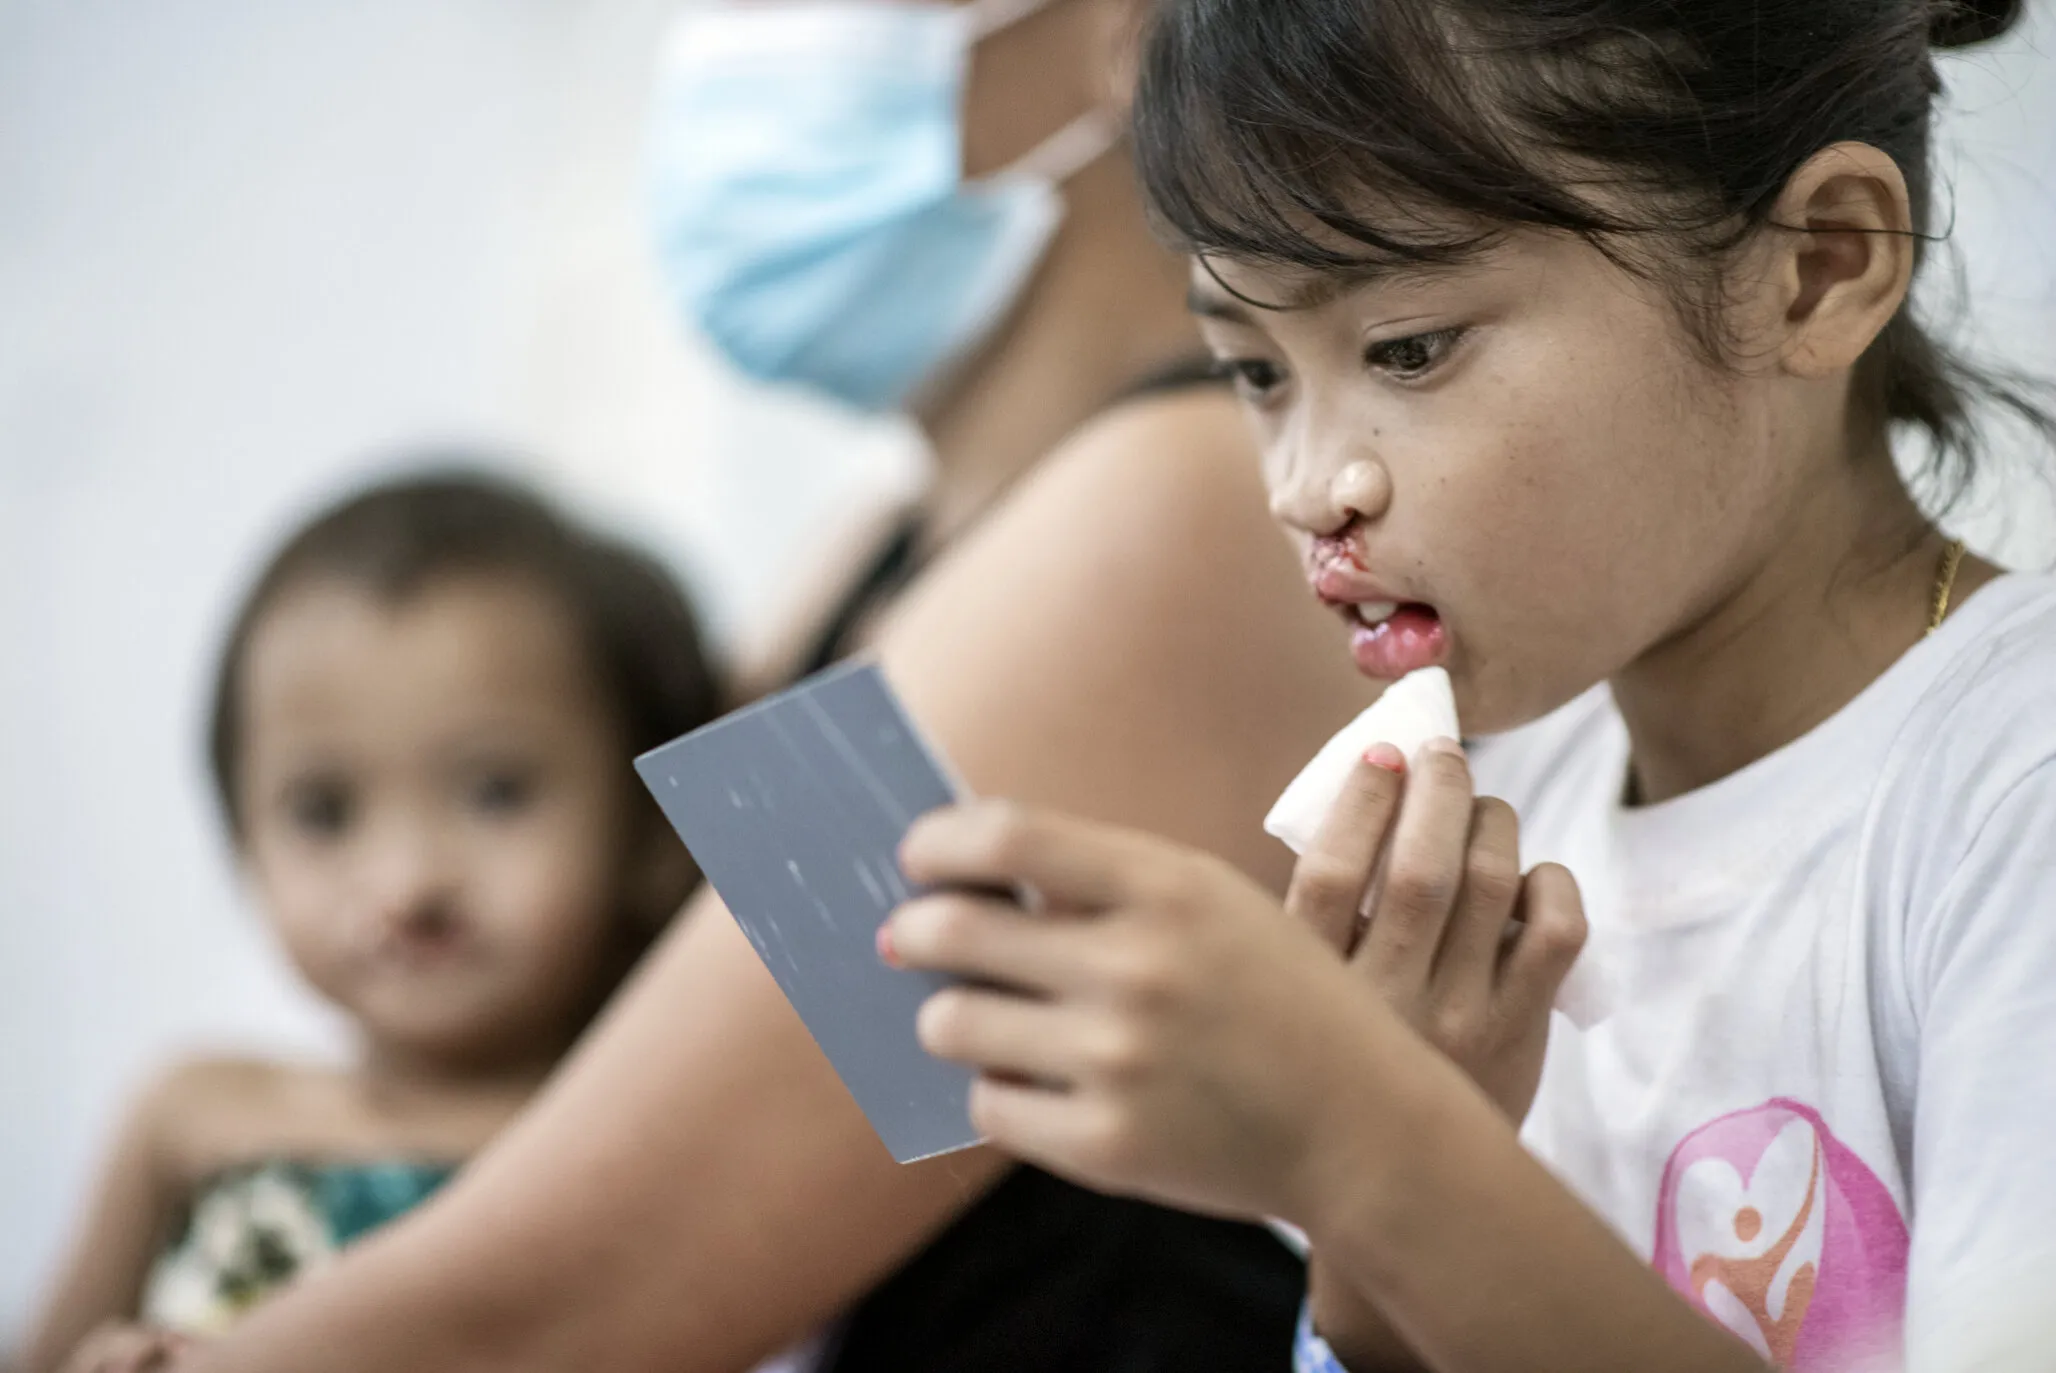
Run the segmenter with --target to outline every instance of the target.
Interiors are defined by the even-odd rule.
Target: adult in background
[[[659,211],[671,284],[696,321],[744,369],[916,415],[934,445],[938,477],[921,510],[816,620],[812,661],[867,645],[971,786],[1146,829],[1213,852],[1273,890],[1283,890],[1290,855],[1260,832],[1260,816],[1287,779],[1367,698],[1266,513],[1254,453],[1231,396],[1212,382],[1183,306],[1184,268],[1151,239],[1120,136],[1125,46],[1145,0],[1036,0],[958,5],[775,2],[693,12],[660,90]],[[737,1373],[825,1327],[806,1361],[825,1370],[1150,1370],[1258,1368],[1288,1346],[1301,1280],[1296,1261],[1264,1231],[1096,1197],[980,1150],[904,1168],[893,1163],[714,894],[704,891],[530,1112],[434,1202],[178,1365],[201,1373],[589,1369]]]

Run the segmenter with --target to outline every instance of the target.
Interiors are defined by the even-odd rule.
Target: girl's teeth
[[[1382,623],[1396,613],[1399,604],[1394,602],[1359,603],[1356,609],[1357,616],[1362,623],[1374,626]]]

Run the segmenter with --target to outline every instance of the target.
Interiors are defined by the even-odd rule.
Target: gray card
[[[926,746],[875,665],[860,663],[830,670],[641,757],[635,766],[667,816],[894,1157],[904,1163],[978,1143],[967,1114],[970,1069],[934,1059],[916,1041],[916,1011],[947,978],[886,967],[875,954],[875,931],[892,909],[916,894],[898,870],[897,847],[916,817],[957,800],[958,789]]]

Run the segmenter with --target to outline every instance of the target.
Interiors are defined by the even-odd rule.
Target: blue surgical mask
[[[1064,214],[1060,183],[1108,150],[1119,127],[1105,111],[1087,112],[1006,171],[968,183],[961,174],[963,87],[973,45],[1053,0],[980,0],[968,5],[843,0],[784,0],[780,3],[722,4],[683,15],[667,46],[655,96],[651,203],[663,276],[678,309],[743,372],[768,381],[799,383],[869,410],[908,409],[935,390],[1003,322],[1047,250]]]

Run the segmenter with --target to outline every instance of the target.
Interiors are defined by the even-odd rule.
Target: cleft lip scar
[[[1350,526],[1333,534],[1315,538],[1309,550],[1309,577],[1319,577],[1323,572],[1348,570],[1361,574],[1369,571],[1358,545],[1356,522],[1352,522]]]

